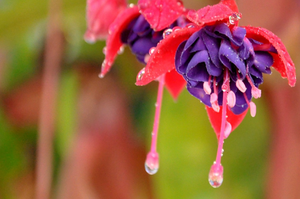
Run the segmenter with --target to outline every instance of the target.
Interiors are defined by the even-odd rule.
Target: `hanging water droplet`
[[[165,38],[173,32],[173,30],[171,29],[166,29],[163,33],[163,38]]]
[[[229,17],[229,23],[232,25],[234,25],[236,21],[240,20],[241,18],[241,17],[240,13],[234,13],[230,16]]]
[[[156,48],[155,47],[151,47],[153,48],[150,48],[149,53],[150,56],[153,54]]]
[[[145,68],[143,68],[138,74],[138,81],[139,79],[140,81],[145,73]]]
[[[145,163],[145,169],[148,174],[152,175],[156,173],[157,173],[157,172],[159,168],[159,156],[157,152],[151,151],[150,151],[147,156]]]
[[[209,173],[209,177],[208,179],[210,184],[213,188],[217,188],[220,187],[223,181],[223,169],[222,165],[213,164],[211,168]]]
[[[124,51],[124,46],[121,46],[118,51],[118,53],[119,55],[123,53]]]

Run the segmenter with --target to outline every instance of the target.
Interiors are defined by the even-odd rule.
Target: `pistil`
[[[161,75],[158,79],[159,83],[158,91],[157,100],[155,104],[156,108],[154,122],[152,134],[151,146],[150,151],[147,155],[145,163],[145,169],[148,174],[152,175],[156,173],[157,173],[159,166],[159,156],[157,152],[157,141],[158,131],[159,121],[161,109],[162,100],[164,84],[165,75]]]
[[[221,127],[218,142],[218,148],[217,153],[216,160],[212,166],[209,173],[209,182],[213,188],[215,188],[220,187],[223,181],[223,167],[221,164],[221,159],[223,151],[223,146],[224,140],[230,133],[231,129],[231,125],[227,123],[226,119],[227,105],[227,99],[228,91],[226,88],[226,91],[223,91],[222,111]],[[224,83],[227,85],[222,85],[222,87],[229,88],[229,83],[228,79],[229,79],[228,71],[229,70],[225,69]]]

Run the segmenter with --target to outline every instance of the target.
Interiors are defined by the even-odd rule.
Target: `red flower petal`
[[[279,53],[272,53],[273,59],[274,57],[274,62],[273,67],[280,73],[283,78],[287,78],[290,86],[295,86],[296,80],[296,75],[295,66],[283,43],[282,42],[275,34],[268,30],[263,28],[257,27],[246,26],[247,34],[246,36],[249,38],[252,38],[263,43],[269,43],[273,45],[277,51]]]
[[[236,4],[235,0],[221,0],[221,2],[219,3],[221,3],[228,6],[233,12],[237,12],[238,14],[238,11],[239,13],[238,8]]]
[[[210,24],[212,24],[218,21],[224,21],[224,20],[228,21],[230,16],[235,13],[238,12],[236,5],[235,6],[236,7],[233,11],[234,5],[230,4],[233,1],[224,1],[224,0],[219,3],[215,5],[211,6],[207,6],[198,10],[199,11],[191,10],[188,12],[187,17],[190,21],[195,23],[199,25]]]
[[[185,9],[183,6],[182,2],[177,0],[139,0],[138,3],[139,8],[144,16],[151,26],[155,31],[159,31],[170,26],[180,15],[182,15]]]
[[[171,34],[167,36],[158,43],[156,48],[153,53],[152,53],[146,66],[139,74],[137,78],[136,85],[142,86],[147,84],[156,79],[160,76],[174,69],[175,65],[174,61],[176,52],[178,47],[180,43],[188,39],[193,33],[202,27],[197,26],[197,27],[190,26],[183,28],[174,30]]]
[[[176,100],[178,96],[185,86],[186,84],[186,82],[182,76],[175,71],[175,69],[174,69],[165,74],[165,85],[167,89],[168,89],[172,96],[174,100]]]
[[[206,110],[211,123],[214,130],[217,136],[217,138],[219,138],[221,126],[222,112],[222,106],[220,106],[220,110],[219,112],[215,112],[211,107],[206,106]],[[230,111],[230,110],[227,106],[227,116],[229,116],[225,119],[230,123],[232,127],[232,131],[241,123],[245,116],[248,110],[244,111],[242,114],[236,115]]]
[[[111,67],[114,60],[117,55],[118,52],[122,46],[123,45],[121,41],[121,34],[122,32],[128,25],[133,19],[140,15],[139,11],[137,6],[133,6],[135,7],[128,8],[119,14],[118,16],[110,26],[109,29],[109,34],[106,43],[106,56],[104,61],[102,65],[101,75],[102,77],[108,72]],[[105,17],[108,18],[110,17]]]
[[[87,3],[87,30],[84,36],[85,40],[92,43],[96,41],[98,39],[106,39],[106,38],[108,34],[108,29],[110,25],[120,12],[125,9],[127,5],[126,0],[88,0]]]

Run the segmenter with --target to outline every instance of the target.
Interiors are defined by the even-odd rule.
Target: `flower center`
[[[258,87],[263,81],[262,73],[271,74],[270,68],[273,63],[273,58],[270,53],[277,53],[272,45],[262,43],[251,38],[246,38],[246,30],[243,28],[222,23],[211,26],[207,26],[196,32],[186,41],[180,44],[177,50],[175,61],[176,70],[182,75],[187,82],[187,89],[190,93],[216,112],[221,112],[221,127],[220,134],[218,138],[218,148],[216,160],[211,168],[209,175],[209,182],[214,187],[218,187],[222,184],[223,178],[223,168],[221,164],[221,157],[223,154],[223,141],[228,137],[232,130],[232,126],[226,119],[227,109],[237,115],[242,113],[250,108],[250,114],[254,117],[256,113],[256,105],[251,101],[252,97],[257,98],[261,97],[261,91]]]

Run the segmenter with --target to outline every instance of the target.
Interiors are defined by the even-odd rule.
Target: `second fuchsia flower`
[[[261,91],[258,87],[263,83],[263,74],[271,74],[271,67],[275,68],[280,73],[282,77],[287,78],[290,86],[294,86],[296,82],[294,65],[281,40],[271,32],[263,28],[246,26],[242,27],[238,26],[238,22],[241,17],[234,0],[222,0],[219,4],[205,7],[197,11],[185,9],[180,1],[174,0],[169,1],[139,0],[138,6],[132,6],[122,11],[110,26],[110,33],[107,40],[106,55],[101,74],[102,77],[108,72],[119,50],[123,44],[129,45],[132,51],[142,63],[147,64],[138,75],[136,85],[145,85],[154,80],[160,81],[159,88],[151,149],[147,157],[145,166],[148,173],[153,174],[158,171],[158,154],[156,150],[156,142],[163,87],[165,83],[173,97],[177,97],[183,85],[186,85],[188,91],[206,105],[207,112],[218,139],[218,149],[216,159],[209,173],[209,182],[214,187],[219,187],[223,180],[223,168],[221,164],[221,158],[223,150],[223,140],[240,124],[249,108],[251,116],[255,117],[256,107],[252,99],[261,97]]]

